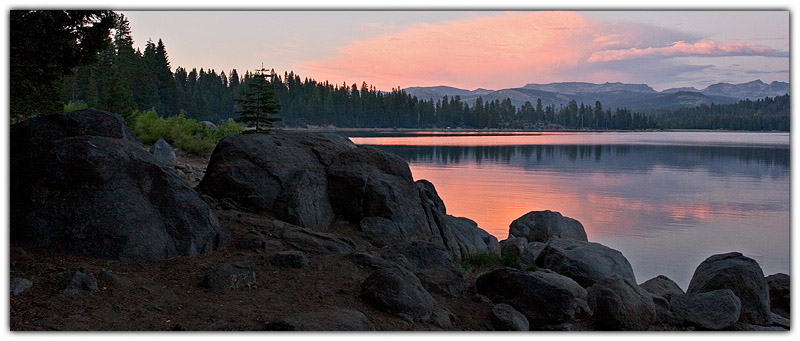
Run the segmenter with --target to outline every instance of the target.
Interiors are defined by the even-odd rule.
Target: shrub
[[[485,253],[478,253],[470,255],[461,261],[461,265],[467,270],[471,270],[475,272],[482,272],[491,269],[501,267],[507,267],[520,268],[520,264],[519,255],[508,253],[500,257]],[[527,269],[531,269],[530,264]]]
[[[188,153],[197,154],[202,154],[210,152],[222,138],[229,135],[238,134],[244,130],[242,125],[230,120],[218,125],[216,129],[209,128],[194,119],[186,118],[183,110],[179,115],[163,118],[158,115],[155,110],[151,109],[143,112],[136,112],[133,116],[132,130],[144,143],[153,143],[162,137],[173,146],[181,149]]]
[[[64,105],[63,112],[66,112],[65,113],[88,108],[88,106],[85,102],[78,100],[80,101],[74,102],[70,102]]]

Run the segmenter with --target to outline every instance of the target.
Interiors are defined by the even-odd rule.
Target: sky
[[[265,66],[278,72],[293,71],[298,75],[339,84],[368,82],[383,91],[401,87],[445,85],[468,89],[482,88],[495,89],[518,87],[530,83],[545,83],[566,81],[644,83],[658,90],[691,85],[700,89],[717,82],[741,83],[759,79],[765,82],[789,80],[790,19],[788,11],[396,11],[121,11],[128,17],[136,45],[142,48],[148,39],[165,41],[172,67],[202,68],[228,72],[234,67],[240,72]]]

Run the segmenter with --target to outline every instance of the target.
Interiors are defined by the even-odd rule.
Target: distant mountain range
[[[544,106],[551,105],[558,107],[566,104],[571,100],[592,105],[599,100],[605,108],[625,107],[634,110],[649,110],[670,109],[715,103],[720,104],[734,103],[743,99],[756,99],[789,94],[790,83],[781,82],[763,83],[760,79],[750,82],[738,84],[718,83],[701,90],[691,87],[674,88],[657,91],[645,84],[605,83],[599,84],[580,82],[569,82],[542,84],[528,84],[522,87],[497,90],[480,89],[468,90],[445,86],[423,87],[412,87],[404,89],[407,93],[422,99],[438,100],[445,96],[451,97],[456,95],[471,105],[479,97],[489,101],[510,99],[515,106],[521,106],[528,100],[535,106],[537,99],[541,99]]]

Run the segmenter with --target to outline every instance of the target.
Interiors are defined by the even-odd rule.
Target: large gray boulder
[[[539,270],[531,272],[525,272],[518,269],[508,268],[502,268],[487,273],[479,277],[476,281],[476,288],[479,293],[490,298],[493,302],[509,304],[524,315],[532,326],[549,325],[572,321],[592,314],[587,303],[587,291],[574,281],[569,278],[548,270]]]
[[[586,233],[581,223],[574,219],[562,216],[559,212],[547,211],[532,211],[515,220],[510,224],[509,237],[525,237],[530,242],[547,242],[551,237],[567,238],[582,241],[588,241]]]
[[[652,294],[662,297],[668,301],[675,296],[683,295],[684,291],[673,281],[667,277],[663,275],[659,275],[646,281],[639,285],[644,289]]]
[[[573,239],[551,238],[537,259],[536,264],[541,268],[549,269],[573,279],[584,287],[589,287],[599,280],[612,275],[618,275],[632,283],[637,283],[631,266],[627,259],[620,252],[597,243],[587,242]]]
[[[177,164],[177,160],[176,155],[173,148],[163,139],[158,139],[151,148],[150,151],[158,162],[166,166],[171,167],[175,167]]]
[[[704,329],[715,330],[721,330],[729,327],[736,323],[739,318],[741,310],[741,300],[729,289],[722,289],[701,293],[692,293],[673,296],[670,303],[672,310],[685,320]]]
[[[328,171],[329,187],[328,191],[333,208],[337,215],[353,222],[360,222],[363,218],[378,217],[390,222],[384,225],[360,224],[361,228],[370,239],[385,245],[397,244],[411,240],[428,239],[433,235],[422,208],[418,190],[413,180],[407,163],[401,158],[395,155],[386,153],[371,147],[361,146],[342,152],[333,157]],[[368,230],[374,226],[380,227],[379,231]]]
[[[127,127],[120,115],[92,109],[38,117],[11,126],[11,239],[14,244],[37,247],[53,251],[88,255],[101,258],[136,262],[158,260],[181,255],[194,255],[219,249],[229,242],[229,235],[221,231],[216,215],[197,193],[172,170],[159,164]]]
[[[511,306],[505,303],[501,303],[494,306],[490,311],[490,319],[495,331],[528,331],[530,327],[526,317]]]
[[[616,274],[596,281],[588,290],[589,304],[594,313],[593,315],[597,328],[601,330],[647,330],[656,319],[656,312],[655,305],[649,293],[624,277]]]
[[[790,276],[782,273],[778,273],[766,277],[767,285],[768,283],[770,302],[770,308],[773,313],[785,318],[790,318]]]
[[[328,183],[326,168],[334,154],[356,147],[350,141],[340,135],[293,132],[276,130],[266,134],[250,134],[229,136],[220,141],[214,150],[202,181],[197,186],[198,191],[220,200],[229,200],[243,207],[259,212],[268,212],[285,221],[304,227],[315,229],[324,229],[334,220],[334,214],[328,196]]]
[[[398,267],[390,267],[377,270],[362,282],[360,296],[367,304],[381,311],[406,317],[412,320],[421,321],[429,320],[437,303],[423,286],[417,277],[409,271]]]
[[[741,311],[739,322],[764,326],[771,326],[772,322],[770,315],[770,302],[767,282],[760,267],[756,261],[737,252],[713,255],[702,262],[696,269],[690,282],[687,293],[700,293],[723,289],[730,289],[741,301]]]
[[[457,297],[463,295],[468,289],[468,285],[464,279],[461,272],[456,268],[450,255],[443,247],[435,243],[426,241],[419,241],[411,243],[400,251],[411,269],[419,279],[423,285],[429,292]]]

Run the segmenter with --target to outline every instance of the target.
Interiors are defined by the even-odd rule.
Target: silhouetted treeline
[[[686,129],[789,130],[789,95],[753,101],[747,100],[725,105],[704,105],[651,114],[632,112],[625,108],[604,108],[601,103],[587,104],[570,101],[565,107],[543,106],[541,100],[515,107],[510,99],[489,101],[479,98],[473,103],[463,102],[458,96],[441,98],[435,101],[418,99],[397,88],[389,92],[383,92],[368,84],[335,84],[301,77],[289,71],[272,79],[277,101],[281,102],[280,124],[289,126],[322,125],[361,128],[427,128],[556,129],[629,130],[646,129]],[[134,48],[127,20],[118,14],[111,46],[99,54],[99,62],[78,68],[75,75],[66,80],[63,93],[64,102],[83,102],[90,106],[128,115],[135,110],[155,109],[161,116],[172,116],[182,112],[189,118],[217,122],[236,117],[235,101],[243,85],[253,78],[249,72],[241,75],[234,69],[227,73],[214,70],[177,68],[172,72],[164,43],[148,41],[143,52]]]

